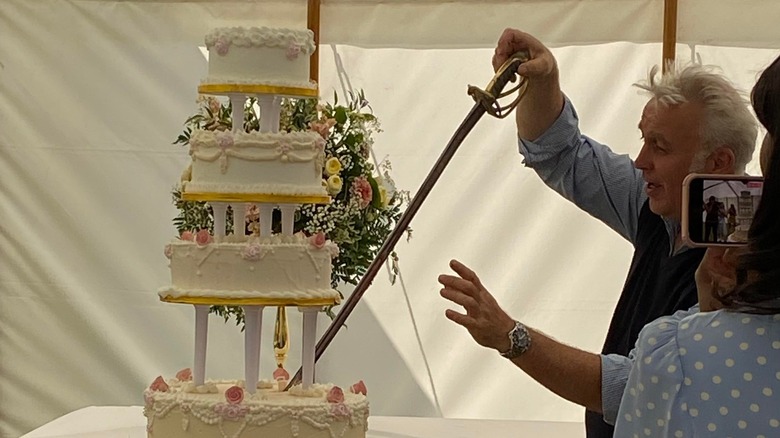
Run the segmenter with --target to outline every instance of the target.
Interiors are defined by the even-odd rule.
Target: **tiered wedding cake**
[[[317,132],[279,132],[280,97],[316,97],[317,85],[309,80],[309,59],[315,48],[312,31],[260,28],[217,29],[205,37],[209,53],[209,73],[198,92],[228,96],[232,102],[233,131],[194,131],[190,139],[191,166],[183,173],[182,199],[208,201],[214,212],[214,235],[203,229],[185,232],[166,246],[165,253],[170,260],[172,284],[159,290],[161,301],[195,305],[195,357],[193,369],[185,368],[168,380],[159,376],[144,393],[148,435],[157,438],[193,437],[214,438],[266,437],[364,437],[367,429],[368,405],[365,386],[361,381],[344,390],[335,385],[314,383],[314,347],[317,313],[327,306],[339,303],[339,293],[330,287],[331,259],[338,254],[338,247],[321,233],[309,236],[293,232],[294,211],[300,204],[327,203],[330,199],[323,187],[324,141]],[[265,306],[296,306],[303,314],[302,384],[285,391],[290,376],[282,367],[267,375],[273,379],[259,379],[262,313]],[[229,381],[204,380],[209,305],[243,306],[245,317],[245,379]],[[225,232],[228,207],[234,212],[246,211],[252,203],[259,208],[260,228],[248,236],[242,228]],[[256,96],[260,108],[261,130],[247,133],[243,128],[243,111],[247,96]],[[281,210],[281,233],[272,233],[273,210]]]

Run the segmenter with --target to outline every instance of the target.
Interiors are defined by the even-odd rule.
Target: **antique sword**
[[[503,88],[511,81],[515,79],[517,68],[529,59],[527,52],[520,52],[511,56],[496,72],[493,78],[484,90],[474,86],[468,86],[468,93],[476,102],[456,131],[417,192],[412,199],[393,230],[386,239],[372,262],[352,293],[342,305],[340,310],[316,345],[315,350],[315,363],[320,358],[376,276],[379,270],[388,257],[444,170],[459,147],[476,124],[486,112],[495,117],[504,118],[517,106],[525,91],[527,80],[523,77],[519,77],[518,85],[503,93]],[[520,91],[514,101],[504,106],[499,105],[498,100],[516,91]],[[301,382],[302,366],[291,379],[285,390]]]

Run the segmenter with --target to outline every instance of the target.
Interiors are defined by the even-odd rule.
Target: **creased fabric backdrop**
[[[159,373],[167,376],[191,364],[194,321],[191,307],[158,302],[156,290],[170,281],[162,248],[175,233],[170,192],[188,161],[187,150],[171,144],[196,108],[196,87],[208,68],[200,48],[203,36],[211,27],[240,25],[305,26],[305,2],[206,2],[3,0],[0,13],[0,437],[15,437],[67,412],[87,405],[139,405],[142,391]],[[549,393],[494,353],[478,347],[465,331],[446,320],[435,277],[456,257],[474,268],[502,305],[515,317],[565,342],[598,351],[629,264],[631,245],[545,187],[517,155],[513,121],[484,118],[468,138],[412,224],[413,239],[398,244],[402,277],[392,286],[383,271],[321,361],[317,379],[347,385],[362,377],[369,387],[373,414],[581,422],[582,410]],[[348,89],[363,89],[384,129],[374,139],[377,158],[390,157],[398,188],[415,191],[472,103],[466,93],[467,84],[483,86],[491,79],[492,46],[504,26],[526,29],[553,45],[562,70],[562,84],[581,114],[583,130],[623,153],[635,155],[640,145],[636,124],[646,98],[630,87],[660,60],[662,0],[544,1],[523,2],[355,1],[323,2],[320,93],[325,100]],[[697,58],[720,67],[747,91],[762,68],[778,54],[774,18],[780,15],[780,5],[772,1],[696,1],[681,4],[679,59]],[[207,375],[217,378],[242,377],[242,336],[234,325],[211,317]],[[266,310],[262,366],[269,373],[272,367],[271,336],[274,312]],[[294,342],[299,339],[301,316],[293,310],[289,319]],[[300,343],[289,354],[288,369],[298,368]]]

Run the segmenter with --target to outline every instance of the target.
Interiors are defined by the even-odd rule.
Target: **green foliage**
[[[340,248],[339,256],[333,261],[331,283],[335,289],[344,284],[357,284],[400,217],[403,205],[409,201],[408,192],[396,190],[390,174],[392,169],[389,160],[382,160],[375,166],[372,156],[373,134],[380,131],[378,122],[362,92],[349,95],[345,105],[338,105],[338,96],[334,95],[334,102],[321,104],[315,99],[284,99],[281,104],[280,129],[288,132],[310,130],[320,133],[325,139],[325,170],[323,174],[323,185],[327,186],[333,201],[328,205],[301,205],[295,216],[294,230],[312,234],[322,232]],[[188,145],[191,133],[196,129],[219,130],[232,130],[231,106],[211,97],[202,97],[198,113],[186,120],[184,131],[173,144]],[[213,232],[213,213],[205,202],[183,201],[178,190],[173,191],[173,200],[180,213],[173,221],[178,231],[194,231],[205,228]],[[256,99],[248,99],[244,109],[244,131],[259,130]],[[235,315],[238,324],[243,324],[243,316],[240,306],[212,306],[211,311],[227,319]],[[393,253],[390,260],[394,279],[397,272],[397,256]],[[276,233],[280,231],[279,216],[275,211],[273,228]],[[233,214],[229,211],[227,228],[232,229]],[[245,218],[235,218],[243,222]],[[407,230],[409,238],[412,230]]]

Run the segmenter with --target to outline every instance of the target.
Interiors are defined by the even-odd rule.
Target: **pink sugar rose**
[[[249,406],[242,406],[231,404],[227,404],[221,403],[214,406],[214,411],[219,414],[225,419],[230,420],[237,420],[243,417],[247,414],[249,410]]]
[[[324,233],[322,232],[318,232],[318,233],[313,235],[309,237],[309,243],[313,246],[318,249],[322,249],[325,246],[326,242],[326,238]]]
[[[215,43],[215,47],[218,54],[222,56],[226,55],[228,53],[230,45],[230,41],[223,37],[219,37],[217,41]]]
[[[228,403],[232,405],[236,405],[241,403],[244,397],[244,391],[241,387],[237,386],[232,386],[225,391],[225,397]]]
[[[360,381],[354,384],[350,387],[350,392],[357,394],[367,395],[367,390],[366,386],[362,380],[360,380]]]
[[[331,406],[331,414],[336,417],[344,418],[349,417],[351,413],[349,407],[342,403],[336,403]]]
[[[180,236],[180,240],[187,241],[192,241],[194,238],[194,236],[192,232],[190,231],[183,231]]]
[[[279,367],[273,372],[273,376],[274,380],[278,381],[282,380],[286,381],[290,379],[290,375],[283,367]]]
[[[301,47],[297,44],[292,43],[287,47],[286,54],[287,59],[291,61],[297,58],[301,52]]]
[[[373,198],[373,191],[371,185],[365,177],[357,177],[353,182],[352,187],[354,191],[359,197],[360,204],[360,208],[366,208],[371,202]]]
[[[158,376],[152,383],[149,388],[149,389],[153,391],[168,392],[169,388],[169,387],[165,381],[162,376]]]
[[[248,245],[243,249],[242,254],[242,258],[249,261],[254,261],[259,260],[262,256],[262,246],[256,243],[253,243]]]
[[[190,368],[186,368],[177,372],[175,376],[179,381],[188,381],[192,380],[192,372]]]
[[[172,257],[172,246],[169,244],[167,244],[164,249],[164,253],[165,257],[169,259],[169,261]]]
[[[207,245],[212,242],[212,237],[209,232],[209,231],[205,229],[201,229],[196,233],[195,238],[196,243],[200,246],[204,246]]]
[[[229,132],[218,132],[216,135],[216,140],[218,145],[220,149],[225,150],[233,146],[234,142],[233,135]]]
[[[329,403],[343,403],[344,397],[343,390],[337,386],[333,386],[327,394],[326,398]]]

